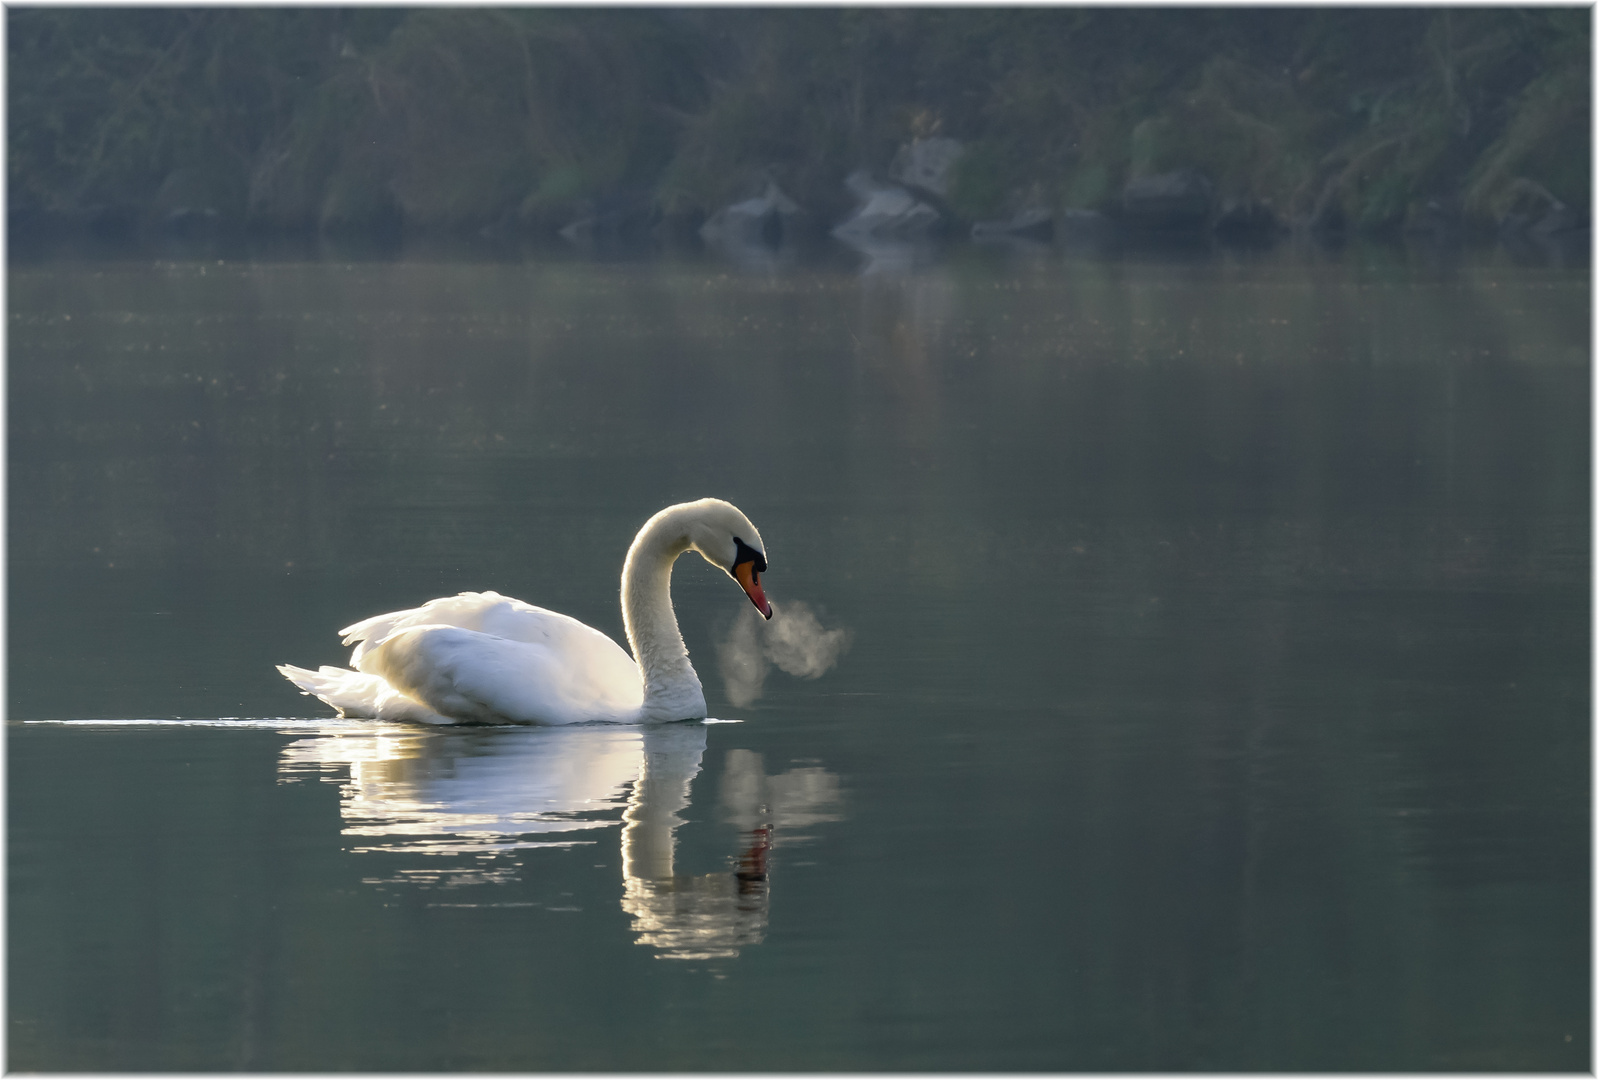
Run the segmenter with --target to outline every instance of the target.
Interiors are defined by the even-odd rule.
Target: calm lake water
[[[955,252],[938,261],[744,268],[708,261],[25,261],[8,270],[8,1067],[12,1070],[1589,1070],[1590,1066],[1590,284],[1588,270],[1519,266],[1501,254],[1436,261],[1394,250],[1169,259]],[[731,665],[749,604],[720,571],[684,559],[673,590],[716,723],[634,728],[432,730],[333,720],[272,667],[343,662],[339,626],[464,589],[494,589],[569,613],[621,639],[617,576],[633,531],[659,507],[707,494],[736,502],[763,532],[778,618],[806,610],[848,647],[816,678],[792,676],[771,650]]]

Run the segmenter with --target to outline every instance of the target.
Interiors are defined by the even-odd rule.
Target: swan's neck
[[[675,617],[670,594],[671,570],[677,558],[690,548],[686,530],[671,514],[662,513],[649,521],[634,540],[624,563],[621,598],[626,634],[644,683],[643,719],[672,720],[703,718],[707,713],[701,684],[691,664]]]

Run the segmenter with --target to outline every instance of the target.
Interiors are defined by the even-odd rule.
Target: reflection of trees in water
[[[348,769],[340,801],[344,835],[359,839],[350,851],[484,857],[527,848],[580,843],[568,834],[616,825],[615,810],[621,808],[622,906],[639,941],[670,960],[736,956],[740,948],[763,941],[769,917],[769,853],[779,832],[791,842],[809,838],[795,831],[840,818],[838,778],[823,768],[805,765],[768,777],[761,755],[745,750],[729,750],[720,786],[719,817],[738,828],[738,848],[725,869],[696,875],[678,873],[675,839],[706,749],[707,726],[699,723],[648,727],[442,731],[394,726],[330,723],[324,731],[286,746],[278,768],[285,777]],[[480,864],[467,871],[433,867],[402,871],[397,880],[419,887],[488,885],[516,880],[508,870]]]
[[[1071,261],[1032,271],[976,260],[861,281],[835,274],[723,279],[669,264],[625,275],[606,265],[367,264],[172,266],[137,273],[24,268],[11,281],[15,486],[23,529],[11,549],[29,559],[140,568],[192,560],[236,570],[373,567],[385,552],[408,551],[422,564],[457,565],[469,536],[476,583],[522,570],[526,550],[543,550],[577,582],[613,577],[637,506],[624,498],[577,525],[568,515],[509,511],[495,493],[529,461],[563,461],[577,484],[612,475],[595,462],[630,459],[693,429],[697,454],[734,454],[750,444],[785,448],[819,476],[849,475],[848,515],[903,504],[906,491],[931,513],[970,517],[970,502],[1033,507],[1041,490],[1071,490],[1070,508],[1210,505],[1219,495],[1313,511],[1391,487],[1396,498],[1486,496],[1529,511],[1573,489],[1584,492],[1588,287],[1477,261],[1424,288],[1411,287],[1406,264],[1320,265],[1288,257],[1173,265]],[[940,520],[907,533],[943,575],[971,562],[961,540],[930,550],[951,529]],[[734,385],[789,401],[777,414],[737,408]],[[104,470],[76,465],[83,439],[108,455]],[[558,582],[551,580],[531,599],[569,611]],[[1524,416],[1549,417],[1528,436]]]

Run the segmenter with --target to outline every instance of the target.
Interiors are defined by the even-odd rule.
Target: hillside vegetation
[[[8,169],[10,218],[132,226],[182,215],[265,230],[418,229],[548,231],[608,208],[686,228],[773,180],[817,222],[836,221],[852,204],[842,178],[860,166],[882,173],[907,141],[940,134],[965,143],[943,209],[964,221],[1008,214],[1023,205],[1114,211],[1127,180],[1187,167],[1204,173],[1220,199],[1266,208],[1280,221],[1333,230],[1391,231],[1425,218],[1486,227],[1561,204],[1585,217],[1590,187],[1590,11],[1585,8],[1394,8],[644,9],[16,8],[8,8]]]

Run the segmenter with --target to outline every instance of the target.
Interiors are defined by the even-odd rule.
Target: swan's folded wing
[[[422,626],[451,626],[517,641],[547,644],[560,650],[571,649],[581,652],[598,645],[587,640],[590,635],[596,636],[616,651],[622,651],[610,638],[575,619],[492,591],[460,593],[456,596],[435,599],[419,607],[371,617],[340,630],[344,645],[356,644],[350,666],[363,670],[363,658],[386,638],[399,631]]]
[[[580,630],[550,635],[550,640],[538,642],[519,641],[453,626],[414,626],[396,630],[368,649],[361,669],[381,676],[395,687],[439,713],[462,720],[560,724],[633,719],[644,700],[638,667],[607,636],[568,619]]]
[[[408,627],[424,625],[446,625],[481,630],[485,611],[504,603],[507,599],[492,591],[483,593],[464,592],[455,596],[436,599],[418,607],[373,616],[339,630],[344,646],[357,645],[351,657],[351,666],[359,669],[364,655],[391,634]]]

